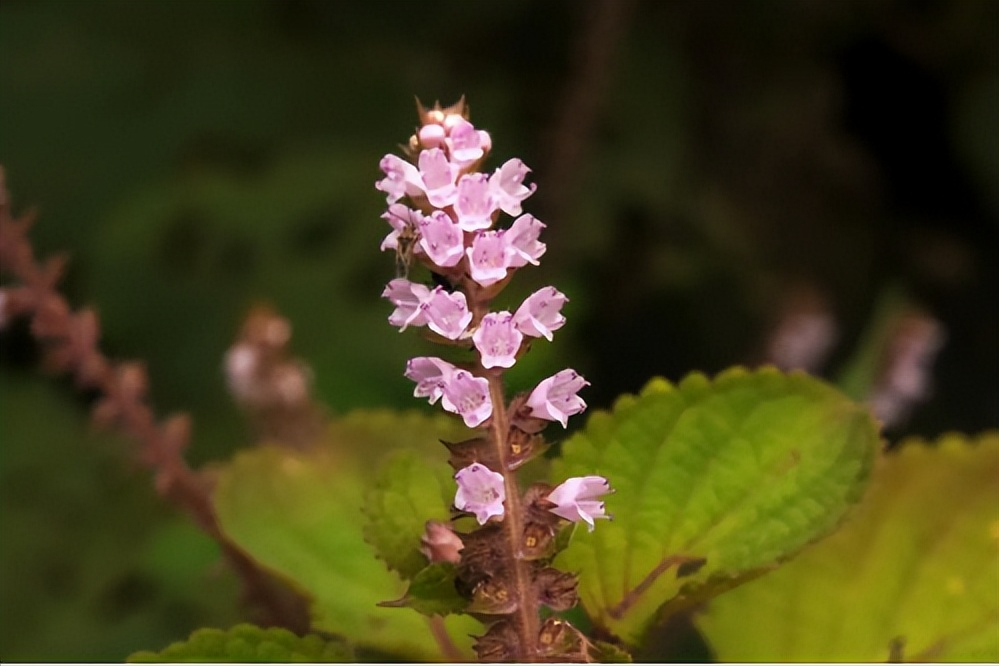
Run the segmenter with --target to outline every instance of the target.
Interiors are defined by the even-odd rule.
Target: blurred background
[[[875,406],[890,439],[999,427],[999,132],[999,3],[987,0],[714,0],[326,2],[314,0],[136,2],[123,0],[5,0],[0,6],[0,156],[16,211],[38,210],[33,236],[39,255],[68,250],[73,258],[63,286],[73,305],[97,308],[108,355],[146,361],[158,412],[189,410],[195,423],[192,463],[220,461],[253,441],[252,433],[227,390],[222,361],[250,308],[266,302],[292,323],[292,351],[312,367],[316,396],[335,414],[359,407],[418,407],[402,374],[406,358],[429,349],[417,335],[401,335],[384,321],[392,307],[378,296],[395,271],[393,257],[382,253],[384,196],[374,189],[380,157],[406,141],[416,125],[414,97],[447,105],[466,94],[473,122],[493,135],[492,168],[517,155],[530,166],[539,189],[525,208],[547,224],[548,253],[538,268],[524,269],[503,296],[512,307],[537,287],[552,283],[569,296],[568,323],[552,345],[537,345],[510,376],[514,391],[569,365],[593,382],[585,396],[592,409],[609,407],[619,393],[636,391],[654,374],[676,381],[687,373],[771,362],[821,375]],[[236,581],[219,563],[216,547],[156,496],[148,474],[133,463],[132,444],[88,427],[88,399],[65,380],[44,377],[24,322],[12,322],[0,334],[0,657],[6,660],[120,660],[136,649],[161,647],[202,625],[227,626],[239,619]]]

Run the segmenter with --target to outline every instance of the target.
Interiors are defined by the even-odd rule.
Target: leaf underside
[[[945,436],[933,446],[914,441],[885,456],[876,470],[869,495],[840,532],[812,547],[785,567],[716,600],[697,622],[721,661],[886,661],[891,657],[908,661],[999,661],[999,433],[992,432],[970,441],[959,435]]]

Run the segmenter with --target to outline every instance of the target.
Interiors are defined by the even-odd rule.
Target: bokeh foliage
[[[251,436],[225,392],[220,360],[252,302],[270,300],[295,326],[294,348],[314,369],[318,397],[338,413],[357,407],[411,407],[410,386],[400,377],[405,358],[428,347],[385,326],[386,305],[376,298],[394,263],[377,252],[382,201],[372,189],[378,157],[402,142],[415,123],[410,95],[447,102],[467,93],[475,122],[493,132],[498,159],[518,155],[534,168],[549,255],[511,288],[511,299],[551,281],[572,298],[558,345],[538,345],[512,375],[514,388],[526,388],[540,376],[572,364],[593,382],[586,399],[602,408],[657,373],[675,380],[695,368],[711,373],[735,363],[754,362],[783,285],[807,280],[825,289],[842,327],[842,345],[822,371],[834,376],[866,324],[885,280],[898,280],[947,325],[949,340],[936,372],[937,394],[902,430],[932,436],[949,428],[972,432],[997,425],[997,195],[997,5],[989,1],[912,3],[896,0],[636,3],[574,180],[561,208],[544,179],[560,167],[552,143],[566,84],[583,58],[573,38],[585,25],[588,4],[572,1],[330,3],[311,0],[163,3],[8,0],[0,4],[0,156],[18,209],[37,205],[41,218],[33,233],[41,253],[68,249],[74,259],[65,285],[74,303],[93,303],[102,316],[105,348],[113,356],[146,360],[161,410],[191,409],[195,422],[194,462],[221,459],[250,444]],[[5,660],[119,659],[135,650],[168,643],[202,625],[229,626],[236,618],[234,580],[217,566],[214,546],[156,498],[146,475],[129,466],[130,444],[86,430],[84,403],[65,384],[36,379],[33,349],[22,326],[0,334],[0,508],[6,543],[0,551],[0,642]]]

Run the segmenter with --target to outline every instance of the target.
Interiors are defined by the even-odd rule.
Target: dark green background
[[[383,196],[373,189],[380,157],[407,139],[415,124],[413,97],[447,103],[467,94],[474,122],[493,134],[494,166],[514,155],[526,160],[540,189],[526,208],[547,223],[548,252],[540,267],[523,271],[505,295],[513,308],[530,291],[550,282],[569,295],[568,323],[552,345],[539,345],[511,376],[514,389],[524,387],[569,364],[593,382],[585,398],[599,408],[658,373],[674,380],[692,369],[714,372],[735,363],[756,363],[783,293],[805,283],[823,292],[840,326],[840,340],[823,373],[834,378],[849,361],[885,289],[899,288],[946,327],[948,340],[934,367],[934,396],[890,435],[976,431],[999,424],[997,266],[999,76],[996,69],[999,3],[883,0],[645,1],[621,4],[622,29],[604,79],[588,59],[601,49],[590,25],[598,4],[578,1],[327,2],[300,0],[177,2],[6,0],[0,5],[0,155],[17,210],[38,209],[34,238],[40,254],[69,249],[73,260],[64,287],[74,304],[97,307],[108,354],[147,361],[159,411],[189,410],[195,418],[194,462],[222,460],[251,439],[225,389],[220,360],[250,305],[270,301],[294,323],[294,349],[315,371],[317,396],[336,413],[362,406],[415,406],[402,373],[406,357],[429,349],[416,335],[400,335],[383,321],[391,308],[377,297],[395,262],[376,248],[386,231]],[[239,618],[235,583],[217,562],[213,546],[155,496],[147,474],[130,463],[131,443],[87,431],[86,402],[66,381],[40,377],[36,352],[22,324],[0,333],[0,657],[7,660],[120,660],[133,650],[161,647],[200,625],[228,626]],[[555,137],[572,116],[593,119],[573,155]],[[568,115],[566,96],[578,85],[589,91]]]

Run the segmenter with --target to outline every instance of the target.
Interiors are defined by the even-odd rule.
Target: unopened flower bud
[[[417,135],[421,147],[424,149],[439,147],[443,146],[446,136],[445,128],[438,124],[427,124],[420,128]]]
[[[462,540],[451,529],[447,524],[436,521],[427,521],[424,533],[421,537],[421,545],[420,550],[431,563],[442,562],[458,563],[461,559],[460,552],[464,546]]]
[[[493,663],[512,662],[516,660],[520,639],[514,627],[508,621],[500,621],[491,625],[485,635],[477,638],[473,647],[480,662]]]

